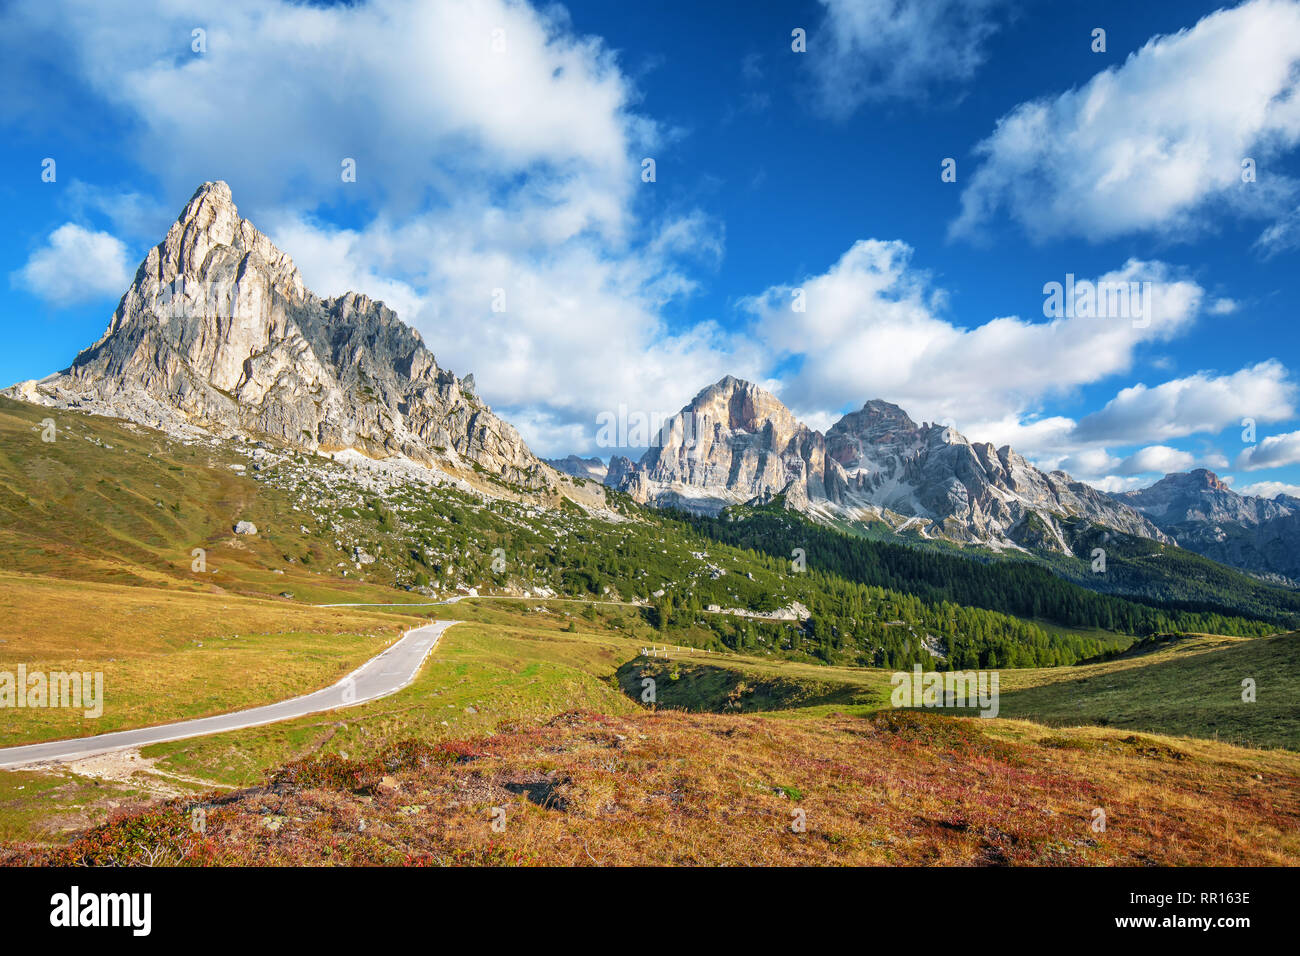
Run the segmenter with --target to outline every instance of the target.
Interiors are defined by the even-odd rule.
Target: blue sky
[[[136,266],[203,180],[227,179],[241,211],[296,260],[310,289],[327,296],[353,288],[385,301],[419,329],[440,363],[463,375],[544,454],[594,453],[601,412],[668,414],[726,372],[761,381],[818,428],[873,397],[898,402],[918,420],[949,421],[971,438],[1010,444],[1036,461],[1114,489],[1146,485],[1167,471],[1207,466],[1253,493],[1300,492],[1296,301],[1300,286],[1300,3],[1279,0],[1242,4],[827,0],[799,3],[522,4],[509,2],[305,4],[235,0],[220,5],[153,0],[132,4],[17,0],[0,13],[0,72],[5,80],[0,196],[8,213],[0,254],[7,285],[0,376],[6,384],[60,369],[100,334]],[[1044,285],[1072,276],[1150,289],[1145,315],[1046,316]],[[356,160],[357,182],[342,182],[342,160]],[[55,182],[41,181],[44,159],[55,159]],[[806,52],[792,50],[794,29],[806,31]],[[654,182],[643,181],[644,159],[655,160]],[[955,182],[939,175],[955,159]]]

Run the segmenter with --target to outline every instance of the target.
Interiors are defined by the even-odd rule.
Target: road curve
[[[392,694],[410,684],[446,629],[458,621],[440,620],[408,631],[401,639],[333,685],[309,694],[272,704],[225,714],[93,736],[4,748],[0,748],[0,769],[10,769],[28,764],[72,760],[110,751],[214,734],[278,722],[320,712],[352,706]]]

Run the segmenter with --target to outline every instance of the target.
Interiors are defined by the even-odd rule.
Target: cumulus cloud
[[[892,99],[924,99],[936,90],[969,80],[986,59],[985,42],[998,28],[996,15],[1004,0],[821,0],[826,15],[821,25],[811,36],[808,57],[817,79],[821,106],[833,116],[845,117],[866,103]]]
[[[1238,469],[1251,471],[1266,468],[1300,464],[1300,430],[1266,437],[1256,444],[1246,449],[1238,455],[1235,465]]]
[[[1148,482],[1151,475],[1163,475],[1174,472],[1186,471],[1198,466],[1216,467],[1227,464],[1222,457],[1213,453],[1201,457],[1191,452],[1165,445],[1148,445],[1122,458],[1113,455],[1102,447],[1086,448],[1064,457],[1040,462],[1040,466],[1057,468],[1104,490],[1124,490]]]
[[[1293,484],[1277,481],[1262,481],[1233,488],[1237,493],[1245,495],[1270,499],[1283,495],[1300,498],[1300,485]]]
[[[275,0],[233,0],[211,8],[172,0],[146,0],[126,10],[91,3],[19,1],[0,13],[0,57],[15,74],[67,74],[127,121],[124,147],[180,201],[205,179],[228,180],[240,209],[294,257],[311,289],[325,295],[356,289],[385,302],[421,331],[442,364],[462,374],[474,371],[480,395],[514,419],[538,452],[593,450],[573,436],[595,433],[595,415],[623,403],[647,412],[669,403],[673,412],[703,384],[730,372],[758,376],[756,348],[707,323],[671,329],[660,313],[697,291],[696,272],[716,269],[726,243],[722,226],[692,208],[673,208],[650,219],[640,160],[675,137],[635,109],[640,95],[612,52],[598,39],[577,34],[562,8],[502,0],[436,3],[390,0],[327,7]],[[356,160],[356,183],[341,181],[342,159]],[[191,29],[205,28],[204,52],[191,51]],[[506,311],[490,308],[499,289]]]
[[[676,412],[702,385],[732,373],[759,379],[765,361],[759,344],[707,322],[672,330],[662,318],[663,306],[693,291],[693,281],[674,266],[684,255],[711,259],[720,252],[721,237],[701,218],[673,219],[659,225],[642,248],[616,259],[605,258],[597,242],[573,241],[556,247],[500,245],[478,227],[483,218],[421,217],[398,228],[376,223],[362,231],[334,230],[300,220],[287,220],[272,231],[277,242],[293,255],[308,285],[326,296],[354,288],[370,290],[420,330],[441,364],[463,375],[473,371],[479,391],[514,423],[539,454],[611,452],[594,446],[596,415],[626,405],[629,411],[666,416]],[[400,271],[408,279],[399,283],[382,278]]]
[[[1268,360],[1227,375],[1200,372],[1151,387],[1141,383],[1122,390],[1101,409],[1083,418],[1068,436],[1075,441],[1126,444],[1157,439],[1172,439],[1199,433],[1216,433],[1250,418],[1260,423],[1282,421],[1294,417],[1297,388],[1286,367],[1276,360]]]
[[[444,3],[392,0],[324,7],[273,0],[231,0],[216,7],[166,0],[145,0],[129,7],[69,2],[18,2],[0,20],[1,50],[34,75],[75,71],[75,79],[132,120],[129,149],[179,196],[206,179],[224,178],[244,201],[264,206],[287,197],[312,205],[362,200],[399,208],[481,187],[519,196],[551,213],[532,222],[556,239],[591,227],[617,237],[628,224],[627,198],[640,179],[632,146],[656,141],[656,126],[630,109],[637,93],[600,40],[576,35],[560,7],[543,12],[508,0]],[[345,157],[357,161],[357,182],[344,185],[339,172]],[[191,30],[205,29],[204,52],[191,52]]]
[[[845,409],[879,396],[901,404],[917,420],[949,422],[972,439],[1010,445],[1046,469],[1058,468],[1108,489],[1132,487],[1136,476],[1229,464],[1213,447],[1190,450],[1169,443],[1195,435],[1214,436],[1248,418],[1260,423],[1288,421],[1296,415],[1297,386],[1283,363],[1273,358],[1229,373],[1202,371],[1150,385],[1140,383],[1120,390],[1098,410],[1079,419],[1036,414],[1045,403],[1131,370],[1141,348],[1181,336],[1203,312],[1224,313],[1223,299],[1210,300],[1198,284],[1165,263],[1132,261],[1093,280],[1093,285],[1150,282],[1150,306],[1139,320],[1078,314],[1032,320],[1004,316],[966,328],[945,317],[946,292],[912,264],[912,248],[899,241],[862,240],[823,273],[768,289],[742,304],[753,316],[753,333],[783,370],[779,395],[813,427],[826,427]]]
[[[1144,487],[1150,484],[1149,477],[1107,475],[1103,477],[1092,479],[1087,479],[1087,483],[1102,491],[1110,493],[1116,493],[1133,490]]]
[[[1191,453],[1163,445],[1147,446],[1128,456],[1116,467],[1120,475],[1134,475],[1154,473],[1167,473],[1189,470],[1196,462],[1196,457]]]
[[[1120,66],[1101,71],[1081,88],[1019,105],[999,120],[992,134],[975,148],[982,160],[962,194],[962,211],[951,227],[952,236],[975,236],[1000,209],[1038,240],[1068,235],[1100,240],[1145,230],[1171,235],[1194,231],[1211,202],[1219,213],[1226,203],[1249,215],[1282,215],[1295,185],[1278,176],[1243,183],[1242,158],[1252,158],[1258,166],[1295,147],[1300,136],[1300,4],[1292,0],[1257,0],[1211,14],[1189,29],[1151,39]],[[1284,243],[1286,230],[1268,243]]]
[[[1079,451],[1062,459],[1054,465],[1076,477],[1090,479],[1109,475],[1121,465],[1121,459],[1111,455],[1106,449],[1098,447]]]
[[[862,240],[856,243],[824,274],[808,277],[799,284],[775,286],[743,303],[753,316],[757,336],[780,358],[790,360],[796,370],[785,376],[782,397],[803,416],[830,415],[874,397],[886,397],[929,421],[953,420],[961,431],[972,432],[971,423],[1018,422],[1041,400],[1129,369],[1140,344],[1168,340],[1189,325],[1200,311],[1203,289],[1163,263],[1132,260],[1097,279],[1109,283],[1150,282],[1150,303],[1143,321],[1077,315],[1032,321],[1014,316],[995,318],[975,327],[961,327],[943,316],[946,294],[932,284],[927,274],[911,266],[912,248],[901,241]],[[1042,434],[1060,426],[1049,421],[1032,426]]]
[[[24,266],[11,274],[11,283],[57,306],[64,306],[111,296],[118,297],[125,290],[130,278],[125,244],[111,234],[90,230],[70,222],[56,228],[49,236],[45,244],[33,252]]]

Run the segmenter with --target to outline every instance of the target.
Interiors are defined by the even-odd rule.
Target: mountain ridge
[[[1180,542],[1212,559],[1294,584],[1300,574],[1300,501],[1240,497],[1210,472],[1190,472],[1176,488],[1171,476],[1140,492],[1108,495],[1059,471],[1043,472],[1006,445],[972,442],[945,424],[914,422],[902,407],[877,397],[843,416],[823,433],[804,424],[772,392],[730,374],[705,387],[670,420],[640,459],[537,458],[513,426],[496,415],[475,393],[472,380],[441,367],[419,334],[382,303],[355,291],[324,299],[308,290],[293,260],[238,212],[228,184],[213,180],[195,191],[161,242],[149,249],[101,336],[60,373],[4,389],[4,395],[39,404],[95,411],[175,432],[198,429],[224,437],[267,439],[311,454],[353,450],[370,459],[400,458],[502,491],[603,503],[601,484],[626,493],[641,504],[712,514],[731,504],[774,502],[825,521],[882,524],[897,534],[1005,549],[1074,553],[1065,519],[1079,519],[1163,543]]]
[[[454,473],[485,472],[502,482],[536,491],[552,490],[559,476],[533,455],[514,427],[496,416],[473,392],[471,381],[440,367],[420,336],[385,305],[353,291],[324,300],[307,290],[293,261],[237,212],[228,184],[218,181],[200,185],[162,241],[146,254],[103,335],[59,374],[13,386],[5,394],[28,401],[96,410],[167,429],[200,428],[226,437],[237,433],[276,441],[307,452],[329,453],[350,448],[377,460],[398,456]]]
[[[899,406],[876,398],[844,416],[823,434],[798,421],[786,406],[762,387],[729,375],[702,390],[668,422],[634,469],[620,478],[617,487],[643,504],[678,507],[698,513],[716,513],[729,504],[763,503],[781,496],[789,508],[825,517],[884,522],[896,531],[1002,548],[1038,548],[1073,553],[1055,517],[1084,517],[1116,530],[1172,544],[1172,539],[1136,510],[1061,472],[1044,473],[1010,448],[970,442],[953,428],[931,423],[916,424]]]
[[[1147,488],[1111,494],[1115,498],[1149,517],[1157,525],[1176,538],[1181,546],[1229,566],[1239,567],[1295,587],[1300,580],[1300,498],[1280,494],[1273,499],[1237,494],[1211,470],[1202,468],[1183,473],[1171,473]]]

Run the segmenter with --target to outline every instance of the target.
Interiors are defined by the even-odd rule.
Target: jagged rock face
[[[789,508],[885,521],[892,527],[955,540],[1070,550],[1055,516],[1080,516],[1115,529],[1164,541],[1171,540],[1142,515],[1063,473],[1044,474],[1009,448],[969,442],[952,428],[930,424],[916,425],[899,406],[875,399],[838,421],[824,436],[799,422],[775,396],[750,383],[728,377],[700,393],[666,427],[660,441],[618,485],[640,501],[713,512],[730,503],[770,501],[780,494]]]
[[[610,460],[603,481],[608,487],[619,488],[623,482],[636,468],[635,463],[625,456],[615,455]]]
[[[1179,545],[1222,563],[1250,570],[1292,584],[1300,581],[1300,499],[1283,495],[1273,499],[1239,495],[1209,470],[1198,469],[1191,472],[1170,474],[1146,489],[1114,494],[1115,498],[1142,513],[1177,540]]]
[[[827,433],[827,453],[842,467],[848,481],[847,504],[865,504],[901,515],[932,520],[934,534],[956,540],[991,542],[1008,541],[1026,546],[1068,551],[1069,547],[1052,516],[1080,516],[1117,530],[1165,541],[1169,540],[1151,522],[1084,483],[1073,480],[1063,472],[1043,473],[1007,446],[996,449],[989,443],[972,443],[954,429],[938,424],[917,425],[897,406],[876,399],[838,421]]]
[[[707,512],[718,511],[722,506],[783,493],[793,503],[805,505],[811,500],[824,500],[826,457],[824,436],[799,422],[775,396],[753,384],[729,376],[702,391],[668,422],[634,471],[623,478],[619,486],[641,502]]]
[[[572,454],[560,459],[544,459],[546,464],[558,471],[571,476],[603,482],[607,473],[607,467],[601,459],[595,457],[585,458]]]
[[[307,291],[292,260],[238,213],[226,183],[216,182],[200,186],[162,242],[148,253],[101,339],[79,355],[66,373],[15,387],[16,397],[92,407],[161,427],[183,423],[223,434],[241,433],[316,452],[353,448],[375,458],[403,455],[426,464],[474,464],[507,481],[536,489],[550,484],[551,477],[512,427],[498,418],[451,371],[440,369],[418,334],[383,305],[355,292],[324,300]]]
[[[1114,497],[1148,516],[1158,524],[1179,524],[1189,522],[1226,522],[1246,526],[1254,526],[1294,512],[1294,506],[1288,506],[1289,498],[1269,499],[1239,495],[1209,470],[1197,469],[1190,472],[1170,474],[1148,488],[1115,494]]]

